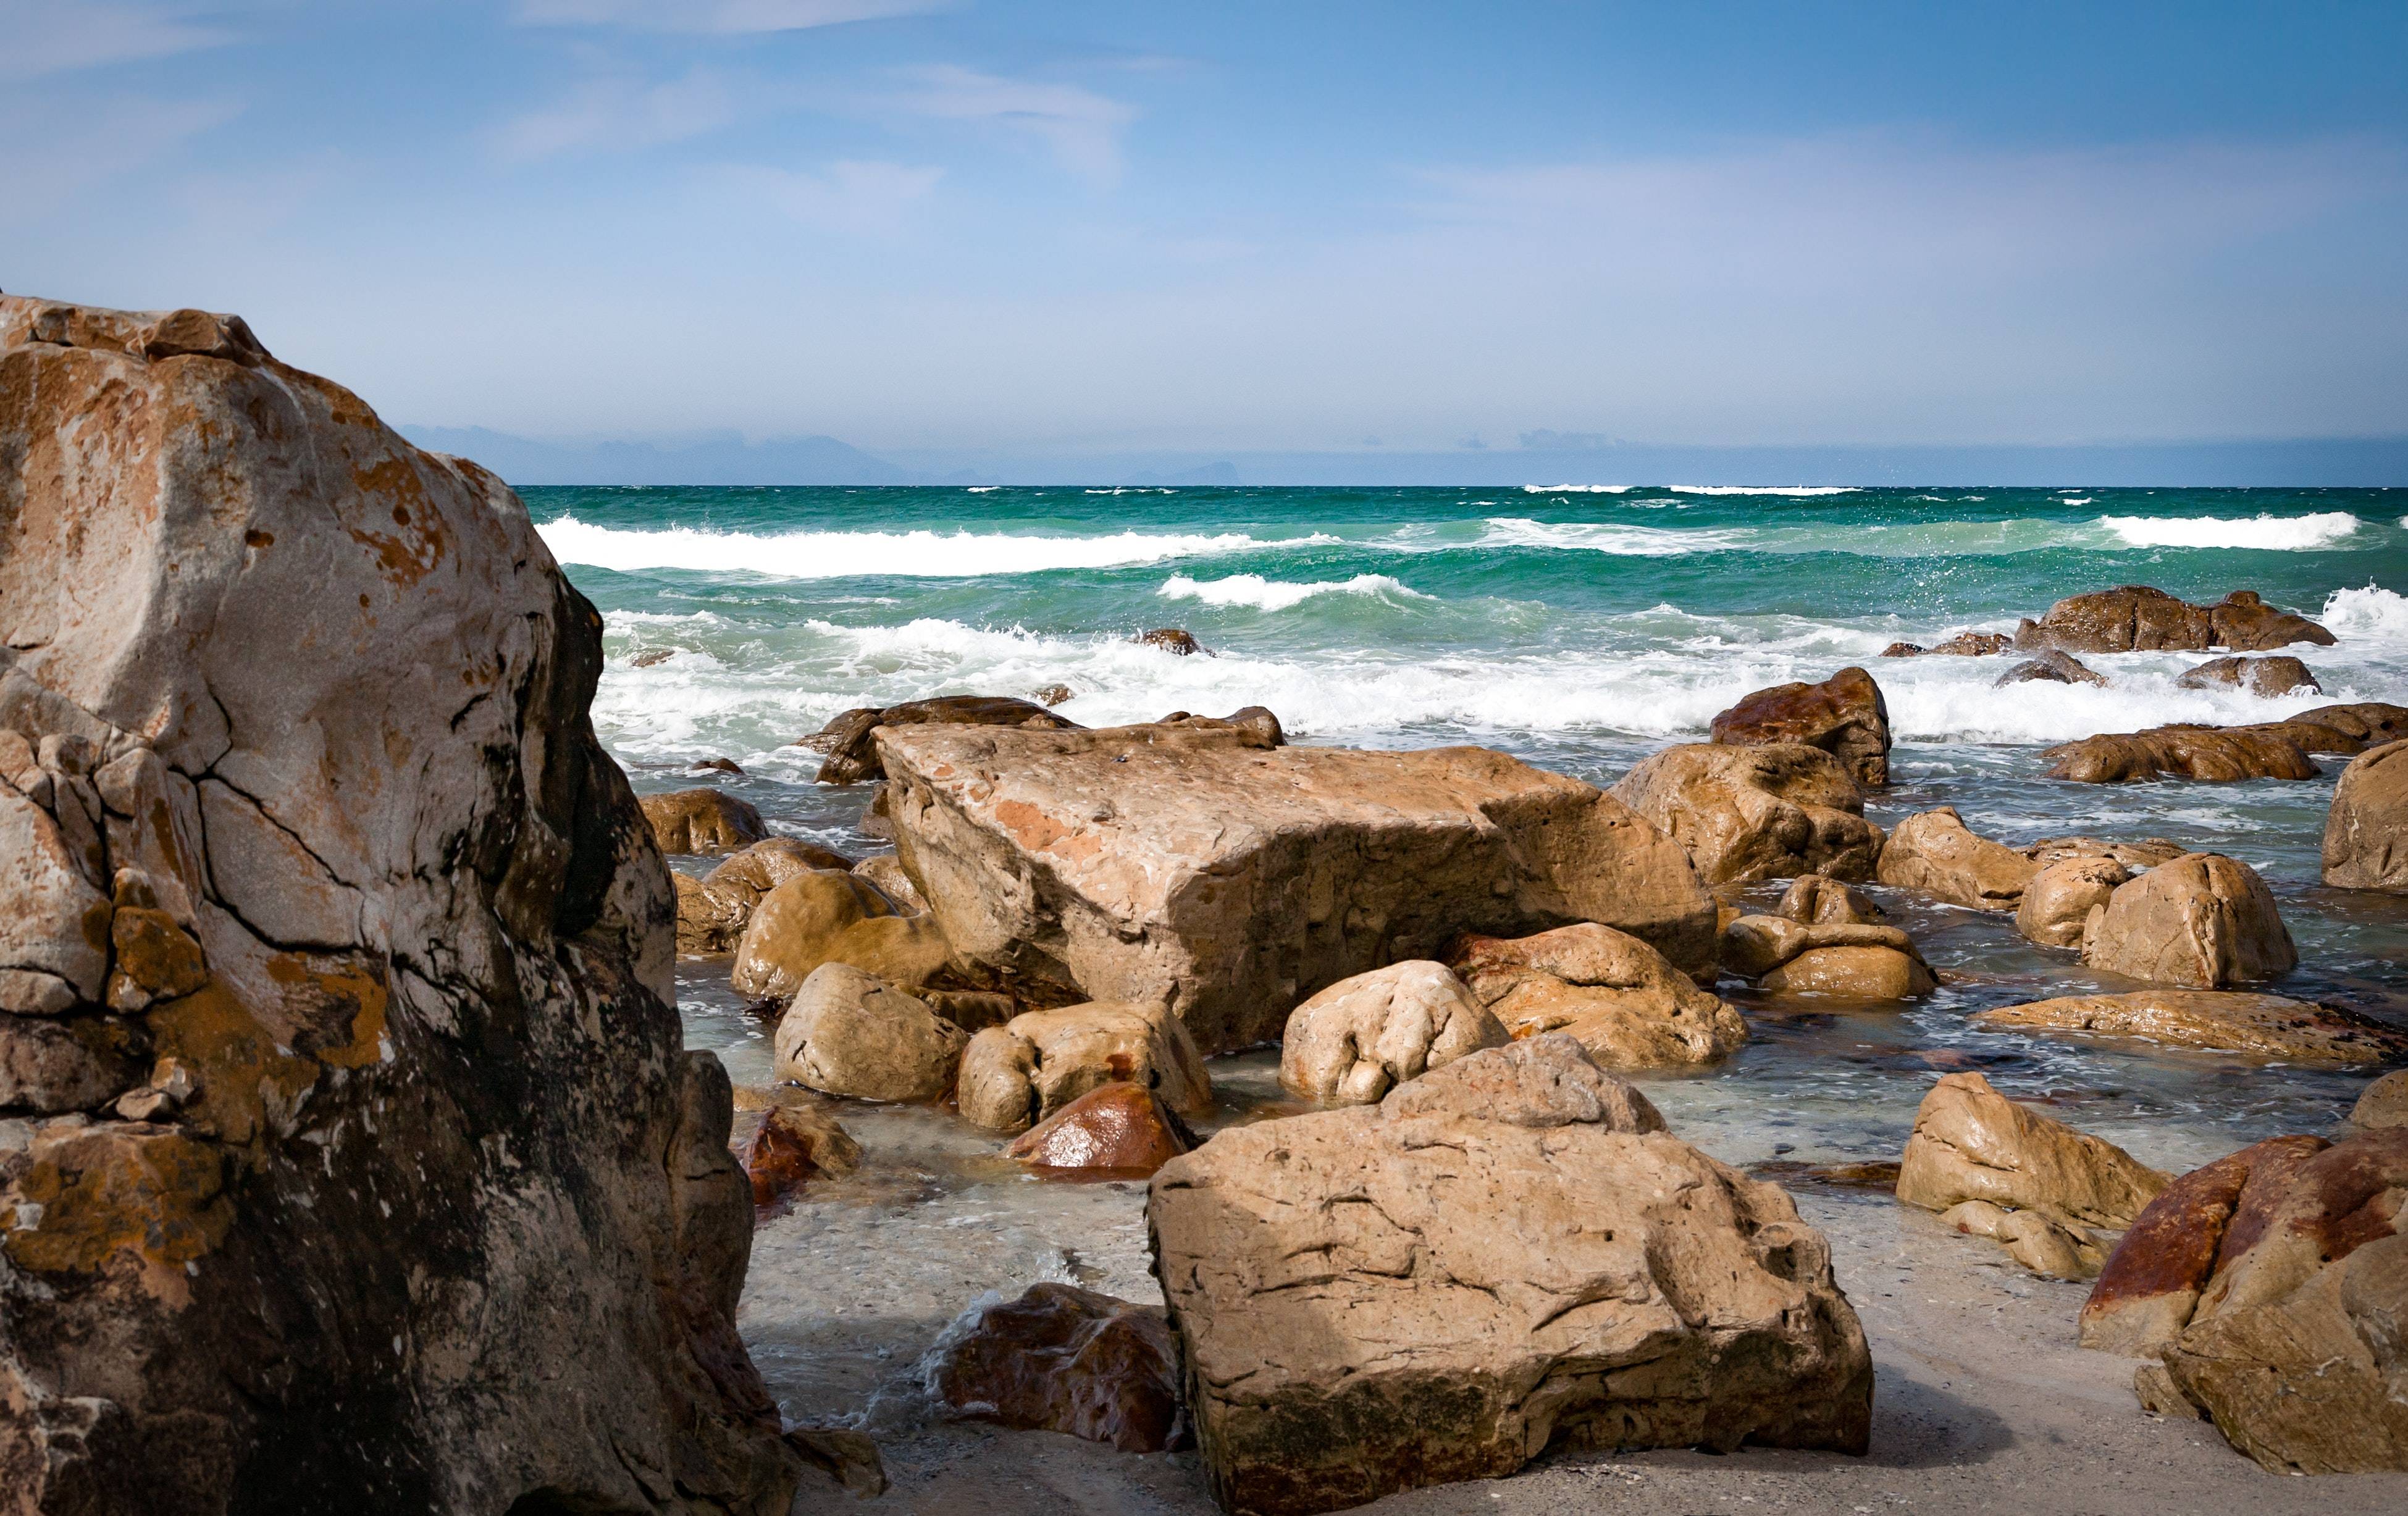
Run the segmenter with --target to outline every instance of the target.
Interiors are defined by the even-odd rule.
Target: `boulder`
[[[758,810],[745,800],[708,786],[639,797],[641,808],[662,851],[674,854],[725,852],[758,843],[768,836]]]
[[[1999,1243],[2014,1260],[2035,1274],[2071,1280],[2088,1279],[2097,1274],[2105,1251],[2086,1231],[2077,1232],[2033,1209],[2009,1209],[1985,1200],[1965,1200],[1948,1209],[1940,1215],[1942,1223],[1963,1234],[1986,1237]]]
[[[2138,1038],[2164,1045],[2241,1052],[2288,1062],[2353,1065],[2377,1064],[2408,1058],[2408,1036],[2351,1010],[2268,994],[2229,991],[2155,989],[2127,994],[2064,997],[1985,1010],[1971,1017],[1971,1023],[1985,1029]]]
[[[1978,909],[2010,912],[2017,908],[2025,888],[2038,872],[2038,865],[2028,855],[1970,832],[1954,807],[1942,807],[1908,817],[1898,824],[1881,850],[1877,878],[1883,885],[1923,891],[1947,902]]]
[[[2082,940],[2083,962],[2089,967],[2158,984],[2211,989],[2273,979],[2297,967],[2298,954],[2270,890],[2256,871],[2241,862],[2218,854],[2194,853],[2176,858],[2121,886],[2088,919]]]
[[[2192,605],[2152,587],[2126,586],[2060,599],[2039,620],[2026,619],[2019,626],[2014,642],[2020,651],[2057,649],[2077,653],[2200,650],[2226,646],[2237,651],[2261,651],[2298,642],[2332,646],[2332,633],[2312,622],[2265,605],[2256,592],[2235,591],[2214,607]]]
[[[904,916],[867,880],[849,871],[811,869],[792,876],[761,897],[737,943],[731,983],[736,992],[752,999],[789,997],[815,969],[827,963],[846,964],[904,985],[923,985],[944,970],[952,955],[934,916]]]
[[[1826,751],[1840,760],[1860,785],[1872,788],[1887,784],[1891,737],[1885,704],[1879,686],[1865,669],[1851,665],[1820,683],[1792,682],[1755,692],[1712,720],[1711,739],[1717,744],[1750,746],[1799,744]]]
[[[2347,1120],[2350,1126],[2364,1131],[2393,1127],[2408,1127],[2408,1069],[2402,1069],[2376,1080],[2361,1093]]]
[[[2015,908],[2018,933],[2033,942],[2058,948],[2078,948],[2091,910],[2106,905],[2117,888],[2132,880],[2132,870],[2112,855],[2076,854],[2041,867],[2028,880]]]
[[[1129,1452],[1162,1452],[1181,1443],[1183,1431],[1177,1345],[1164,1310],[1049,1280],[1036,1284],[1016,1300],[982,1308],[966,1331],[941,1343],[932,1380],[937,1391],[953,1409],[1010,1427],[1068,1434]]]
[[[896,1103],[926,1103],[942,1099],[951,1089],[969,1037],[958,1025],[939,1016],[924,1001],[873,975],[841,962],[826,962],[803,980],[776,1026],[775,1044],[777,1076],[828,1094]]]
[[[2149,838],[2135,842],[2125,842],[2083,836],[2044,839],[2024,851],[2042,869],[2074,857],[2110,857],[2136,873],[2171,861],[2189,851],[2181,845],[2165,838]]]
[[[1828,1245],[1777,1187],[1750,1180],[1672,1137],[1639,1092],[1598,1069],[1572,1038],[1553,1034],[1470,1055],[1393,1091],[1383,1102],[1230,1128],[1154,1176],[1148,1206],[1157,1273],[1183,1351],[1189,1409],[1210,1489],[1225,1510],[1281,1513],[1337,1510],[1414,1486],[1508,1476],[1547,1450],[1764,1446],[1864,1452],[1869,1438],[1872,1370],[1861,1326],[1831,1277]]]
[[[2370,749],[2353,759],[2336,783],[2323,841],[2322,874],[2324,883],[2339,888],[2378,890],[2398,894],[2408,893],[2408,740]]]
[[[1870,880],[1882,846],[1882,833],[1863,819],[1863,794],[1844,764],[1820,750],[1794,744],[1742,748],[1715,744],[1687,744],[1668,748],[1639,764],[1609,794],[1681,843],[1705,884],[1716,887],[1816,872],[1839,880]]]
[[[2014,647],[2014,638],[2003,634],[1965,630],[1936,645],[1928,647],[1907,642],[1896,642],[1885,649],[1881,656],[1893,657],[1929,655],[1985,656],[2006,652]]]
[[[1927,994],[1937,987],[1937,980],[1904,930],[1874,924],[1842,922],[1802,924],[1783,917],[1741,916],[1726,926],[1721,948],[1721,965],[1742,977],[1758,980],[1762,988],[1778,992],[1830,994],[1863,999],[1900,999]]]
[[[2229,782],[2256,779],[2306,779],[2315,778],[2321,770],[2289,734],[2272,728],[2168,726],[2137,733],[2100,735],[2044,750],[2041,756],[2053,762],[2046,777],[2087,783],[2119,783],[2151,779],[2165,775],[2215,782]]]
[[[1197,1146],[1194,1136],[1152,1090],[1127,1080],[1111,1080],[1071,1101],[1010,1143],[1008,1156],[1041,1173],[1074,1174],[1082,1178],[1149,1178],[1165,1163]]]
[[[1192,634],[1178,628],[1155,628],[1140,633],[1133,639],[1141,644],[1181,656],[1194,655],[1205,651]]]
[[[755,1209],[775,1206],[813,1178],[841,1178],[857,1170],[862,1150],[836,1119],[816,1106],[770,1104],[752,1112],[742,1109],[740,1101],[728,1145],[749,1178]]]
[[[733,951],[761,897],[789,878],[812,869],[850,869],[850,861],[831,851],[788,837],[773,837],[746,848],[726,859],[700,880],[681,873],[672,876],[677,892],[677,945],[681,955],[714,955]]]
[[[848,784],[884,777],[883,760],[874,738],[882,728],[920,725],[960,725],[1018,727],[1040,730],[1077,730],[1079,724],[1053,713],[1044,706],[1014,697],[961,695],[939,697],[881,708],[858,708],[839,714],[823,731],[797,743],[828,754],[816,778],[821,783]]]
[[[1692,1065],[1716,1061],[1746,1043],[1748,1032],[1738,1011],[1698,984],[1642,940],[1598,923],[1583,923],[1515,939],[1467,936],[1451,948],[1447,960],[1474,997],[1515,1039],[1549,1032],[1569,1033],[1600,1066],[1629,1068]]]
[[[587,719],[603,657],[601,616],[562,576],[517,497],[486,469],[413,448],[345,389],[275,361],[238,319],[195,311],[122,313],[0,296],[0,1023],[34,1011],[79,1043],[93,1020],[139,1035],[150,1120],[121,1117],[114,1077],[86,1085],[96,1103],[58,1118],[9,1123],[0,1154],[0,1505],[24,1511],[560,1510],[787,1512],[807,1470],[734,1325],[752,1222],[745,1179],[729,1151],[730,1085],[710,1053],[684,1051],[675,1002],[671,883],[643,811]]]
[[[1994,687],[2002,688],[2022,682],[2040,681],[2105,687],[2111,681],[2062,651],[2052,650],[2011,666],[1994,681]]]
[[[2186,671],[2176,679],[2177,687],[2192,689],[2244,689],[2263,698],[2276,698],[2300,689],[2321,693],[2321,685],[2300,659],[2286,655],[2255,658],[2233,656],[2215,659]]]
[[[977,1125],[1003,1133],[1019,1133],[1106,1082],[1127,1081],[1155,1093],[1170,1109],[1183,1115],[1201,1115],[1212,1107],[1211,1085],[1200,1054],[1183,1024],[1160,1005],[1097,1002],[1025,1013],[1002,1026],[982,1030],[971,1039],[961,1062],[958,1096],[961,1114]]]
[[[1800,875],[1786,891],[1775,910],[1777,915],[1803,924],[1871,924],[1885,918],[1885,912],[1864,894],[1842,882],[1818,875]]]
[[[1432,957],[1460,931],[1515,936],[1589,919],[1643,937],[1686,969],[1711,963],[1714,911],[1680,848],[1621,803],[1585,784],[1475,747],[1393,752],[1268,745],[1261,732],[1218,724],[1064,731],[918,726],[881,731],[899,852],[956,953],[982,975],[1037,1002],[1068,995],[1169,1004],[1201,1047],[1216,1052],[1277,1038],[1293,1006],[1327,985],[1398,960]]]
[[[903,868],[897,856],[891,852],[873,855],[853,866],[853,871],[874,886],[905,914],[917,914],[926,910],[926,902]]]
[[[1340,981],[1317,993],[1290,1014],[1282,1040],[1280,1081],[1290,1094],[1320,1105],[1369,1104],[1383,1097],[1389,1089],[1476,1051],[1507,1043],[1509,1033],[1445,965],[1427,960],[1411,960]]]
[[[2121,1149],[2030,1110],[2000,1095],[1979,1073],[1946,1074],[1920,1104],[1901,1163],[1897,1193],[1900,1202],[1945,1214],[1968,1201],[1977,1201],[2007,1211],[2030,1211],[2063,1230],[2071,1240],[2084,1274],[2098,1267],[2098,1232],[2126,1228],[2168,1182],[2170,1177],[2140,1164]],[[2025,1250],[2038,1257],[2052,1251],[2047,1236],[2033,1237],[2020,1226],[2000,1240],[2026,1238]],[[1956,1214],[1950,1223],[1978,1231],[1967,1222],[1987,1213]]]

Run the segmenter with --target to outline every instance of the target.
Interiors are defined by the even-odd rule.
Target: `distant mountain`
[[[477,428],[403,426],[397,429],[420,446],[473,459],[514,485],[882,485],[918,482],[920,478],[835,438],[813,436],[749,444],[736,434],[713,435],[667,442],[543,441]]]

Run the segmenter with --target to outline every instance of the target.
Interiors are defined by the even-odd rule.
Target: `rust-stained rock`
[[[0,1507],[28,1511],[561,1510],[785,1513],[808,1472],[733,1325],[752,1222],[744,1180],[728,1150],[729,1084],[710,1054],[682,1051],[672,979],[671,885],[643,813],[586,718],[602,661],[601,617],[562,577],[518,499],[485,469],[412,448],[348,391],[275,361],[238,320],[192,310],[138,315],[0,296],[0,874],[10,885],[0,924],[0,1023],[126,1029],[140,1086],[113,1105],[18,1124],[0,1164]]]
[[[2184,672],[2175,681],[2179,687],[2196,689],[2244,689],[2263,698],[2276,698],[2300,689],[2321,693],[2322,687],[2303,662],[2290,655],[2258,657],[2229,656],[2212,660]]]
[[[2328,630],[2306,619],[2266,605],[2255,592],[2235,591],[2214,606],[2191,605],[2153,587],[2125,586],[2060,599],[2039,620],[2025,619],[2014,636],[2016,648],[2030,651],[2059,649],[2072,652],[2116,652],[2141,651],[2200,651],[2221,646],[2238,651],[2262,651],[2301,641],[2329,647],[2336,640]]]
[[[982,1030],[971,1039],[960,1063],[958,1102],[962,1115],[976,1124],[996,1132],[1018,1133],[1108,1081],[1126,1081],[1156,1093],[1169,1108],[1183,1115],[1201,1115],[1212,1107],[1211,1084],[1201,1056],[1183,1024],[1160,1005],[1097,1002],[1021,1014],[1001,1026]]]
[[[702,787],[641,796],[639,803],[662,851],[675,854],[727,852],[761,842],[768,836],[758,811],[750,803],[713,787]]]
[[[2370,749],[2353,759],[2336,783],[2322,847],[2323,882],[2335,887],[2408,893],[2408,739]]]
[[[1794,744],[1747,748],[1688,743],[1669,748],[1638,764],[1609,794],[1680,842],[1709,888],[1816,872],[1847,881],[1871,879],[1883,834],[1863,819],[1863,794],[1844,764],[1819,750]]]
[[[2161,985],[2214,990],[2272,979],[2297,966],[2297,951],[2270,890],[2252,867],[2221,854],[2193,853],[2172,860],[2121,886],[2087,919],[2082,941],[2083,962],[2090,967]]]
[[[1065,1433],[1130,1452],[1160,1452],[1180,1444],[1183,1428],[1177,1346],[1164,1311],[1050,1280],[1034,1285],[1017,1300],[987,1307],[966,1333],[944,1345],[933,1380],[939,1393],[953,1409],[1011,1427]]]
[[[1291,1013],[1283,1035],[1280,1079],[1290,1093],[1319,1105],[1372,1104],[1395,1086],[1471,1052],[1510,1041],[1508,1031],[1445,965],[1428,960],[1411,960],[1342,980],[1319,992]]]
[[[1583,923],[1515,939],[1466,936],[1450,950],[1447,960],[1477,1001],[1516,1039],[1555,1031],[1572,1036],[1602,1068],[1641,1068],[1698,1065],[1720,1060],[1747,1042],[1746,1026],[1735,1008],[1704,989],[1641,940],[1598,923]]]
[[[1679,847],[1627,808],[1588,785],[1479,748],[1386,752],[1269,745],[1262,734],[1236,726],[1152,725],[1089,731],[916,726],[882,729],[899,854],[964,965],[1036,1002],[1065,996],[1168,1003],[1202,1049],[1216,1052],[1278,1037],[1293,1007],[1330,983],[1397,961],[1434,956],[1460,931],[1512,936],[1594,919],[1645,938],[1686,969],[1711,961],[1713,910]]]
[[[822,732],[798,743],[828,754],[816,779],[823,783],[845,784],[883,778],[885,772],[874,734],[882,728],[919,725],[966,725],[1019,727],[1044,730],[1076,730],[1079,725],[1031,701],[1007,696],[957,695],[938,697],[882,708],[861,708],[839,714]]]
[[[1278,1513],[1337,1510],[1414,1486],[1508,1476],[1548,1449],[1770,1446],[1865,1451],[1873,1377],[1862,1330],[1830,1272],[1828,1245],[1777,1187],[1749,1180],[1668,1134],[1642,1094],[1598,1068],[1570,1037],[1546,1035],[1468,1056],[1396,1089],[1382,1102],[1230,1128],[1155,1175],[1148,1206],[1157,1269],[1183,1351],[1190,1409],[1207,1479],[1224,1510]]]
[[[1861,786],[1877,787],[1887,784],[1891,738],[1885,703],[1878,684],[1864,668],[1850,665],[1820,683],[1792,682],[1755,692],[1712,720],[1711,737],[1713,743],[1741,746],[1795,743],[1826,751],[1841,761]]]
[[[2232,991],[2155,989],[2126,994],[2062,997],[1982,1011],[1971,1018],[1971,1024],[1986,1029],[2137,1038],[2165,1045],[2232,1051],[2291,1062],[2350,1065],[2380,1064],[2408,1058],[2408,1035],[2345,1008],[2267,994]]]
[[[812,1179],[843,1177],[858,1170],[861,1149],[835,1118],[816,1105],[767,1104],[757,1110],[745,1110],[740,1097],[729,1144],[749,1179],[755,1209],[773,1207]]]
[[[1153,1090],[1126,1080],[1111,1080],[1079,1096],[1013,1140],[1006,1151],[1010,1157],[1039,1172],[1096,1178],[1149,1178],[1165,1163],[1197,1146],[1193,1135]]]
[[[1971,833],[1953,806],[1914,814],[1898,824],[1882,848],[1876,877],[1883,885],[1924,891],[1950,903],[1985,910],[2014,911],[2039,865],[2027,854]]]

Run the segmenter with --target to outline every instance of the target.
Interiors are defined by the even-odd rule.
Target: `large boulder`
[[[1755,692],[1713,719],[1710,737],[1714,743],[1742,746],[1798,743],[1829,752],[1843,764],[1861,786],[1877,787],[1887,784],[1891,738],[1885,702],[1878,684],[1864,668],[1850,665],[1821,683],[1793,682]]]
[[[1021,1014],[1003,1025],[982,1029],[970,1041],[960,1062],[958,1098],[960,1113],[976,1124],[996,1132],[1019,1133],[1105,1083],[1124,1080],[1155,1093],[1173,1112],[1199,1116],[1212,1107],[1211,1084],[1200,1053],[1183,1024],[1161,1005],[1096,1002]]]
[[[2028,854],[1979,837],[1967,828],[1954,807],[1942,807],[1908,817],[1894,828],[1882,849],[1876,878],[1884,885],[1919,890],[1954,904],[1985,910],[2014,911],[2040,865]]]
[[[985,1307],[963,1332],[941,1344],[931,1380],[938,1394],[955,1410],[1011,1427],[1065,1433],[1130,1452],[1159,1452],[1177,1445],[1182,1430],[1177,1344],[1161,1308],[1141,1306],[1064,1283],[1037,1283],[1016,1300]]]
[[[2358,755],[2372,748],[2408,737],[2408,708],[2374,703],[2321,707],[2278,722],[2229,727],[2171,725],[2131,734],[2104,734],[2045,750],[2042,755],[2054,763],[2048,777],[2084,782],[2131,782],[2166,775],[2218,782],[2260,779],[2306,779],[2320,774],[2311,754]]]
[[[672,886],[642,811],[586,716],[602,662],[601,618],[561,575],[517,498],[487,470],[412,448],[348,391],[273,360],[238,319],[189,310],[139,315],[0,296],[0,723],[12,771],[1,784],[0,1021],[126,1037],[147,1120],[120,1118],[118,1076],[34,1102],[76,1109],[0,1125],[0,1503],[23,1511],[558,1510],[785,1512],[805,1467],[733,1324],[752,1219],[746,1180],[729,1152],[730,1084],[711,1054],[683,1051],[673,991]]]
[[[716,788],[707,786],[641,796],[638,803],[662,851],[668,854],[718,853],[746,848],[768,837],[758,810],[748,802]]]
[[[2219,854],[2194,853],[2176,858],[2115,889],[2104,906],[2094,908],[2082,937],[2083,963],[2093,968],[2162,985],[2212,989],[2272,979],[2297,967],[2298,953],[2269,888],[2250,865]]]
[[[1687,852],[1699,877],[1712,888],[1817,872],[1842,880],[1871,879],[1883,835],[1863,818],[1864,795],[1846,765],[1827,752],[1799,744],[1740,748],[1715,744],[1686,744],[1670,747],[1644,760],[1612,788],[1611,794],[1674,837]]]
[[[1749,1180],[1671,1136],[1641,1094],[1597,1067],[1570,1037],[1544,1036],[1471,1055],[1398,1088],[1380,1103],[1230,1128],[1154,1176],[1148,1206],[1157,1270],[1182,1346],[1190,1412],[1211,1492],[1226,1510],[1273,1513],[1333,1510],[1418,1485],[1509,1475],[1548,1449],[1766,1446],[1865,1451],[1873,1376],[1862,1329],[1831,1276],[1828,1245],[1776,1186]]]
[[[1692,1065],[1716,1061],[1744,1045],[1748,1034],[1740,1014],[1638,938],[1597,923],[1583,923],[1515,939],[1467,936],[1452,948],[1448,961],[1476,1000],[1515,1038],[1558,1031],[1573,1037],[1602,1067],[1631,1068]]]
[[[1977,1072],[1942,1076],[1920,1105],[1900,1165],[1896,1192],[1901,1202],[1937,1212],[1964,1230],[1999,1238],[2018,1260],[2041,1272],[2081,1278],[2096,1270],[2103,1255],[2099,1234],[2127,1228],[2171,1178],[2139,1163],[2123,1150],[2006,1099]],[[2003,1219],[2014,1212],[2030,1212],[2042,1227]]]
[[[779,1077],[829,1094],[897,1103],[937,1101],[950,1091],[969,1036],[921,999],[871,974],[838,961],[819,965],[805,979],[777,1023],[774,1044]]]
[[[2182,1178],[2144,1212],[2112,1256],[2082,1314],[2085,1344],[2128,1353],[2159,1352],[2163,1366],[2143,1368],[2142,1380],[2209,1416],[2233,1446],[2272,1470],[2316,1473],[2408,1469],[2408,1129],[2392,1127],[2331,1145],[2313,1136],[2272,1138]]]
[[[1282,1040],[1280,1079],[1288,1092],[1319,1105],[1369,1104],[1383,1097],[1389,1089],[1463,1056],[1511,1040],[1505,1028],[1445,965],[1428,960],[1411,960],[1342,980],[1317,993],[1290,1014]]]
[[[682,873],[672,876],[677,891],[677,939],[680,954],[706,956],[732,951],[761,896],[794,876],[811,869],[849,869],[850,861],[832,851],[789,837],[773,837],[742,849],[699,879]]]
[[[808,869],[790,877],[761,896],[737,942],[730,981],[736,992],[751,998],[785,999],[824,963],[846,964],[904,985],[921,985],[939,976],[951,960],[951,951],[933,915],[905,916],[865,878],[845,870]]]
[[[2255,592],[2236,591],[2213,607],[2189,604],[2153,587],[2125,586],[2060,599],[2039,620],[2025,619],[2014,636],[2016,648],[2036,651],[2057,649],[2073,652],[2200,651],[2221,646],[2239,651],[2261,651],[2299,642],[2329,646],[2336,640],[2330,632],[2312,621],[2268,607]]]
[[[2078,947],[2092,909],[2106,906],[2116,890],[2132,880],[2133,871],[2114,856],[2102,854],[2079,854],[2039,867],[2025,885],[2016,906],[2017,931],[2030,941],[2056,948]]]
[[[883,778],[885,771],[875,736],[882,727],[930,724],[1022,727],[1041,730],[1076,730],[1079,724],[1035,703],[1010,696],[941,696],[882,708],[862,708],[842,712],[819,733],[797,743],[827,754],[816,778],[821,783],[846,784]]]
[[[2062,997],[1981,1011],[1970,1023],[1985,1029],[2135,1038],[2163,1045],[2240,1052],[2289,1062],[2338,1065],[2379,1064],[2408,1058],[2408,1035],[2349,1009],[2262,994],[2211,990],[2156,989],[2126,994]]]
[[[2334,887],[2408,893],[2408,739],[2371,749],[2351,760],[2336,784],[2323,841],[2322,870],[2324,882]]]
[[[1168,1003],[1206,1051],[1276,1039],[1294,1006],[1328,984],[1400,960],[1432,957],[1460,931],[1513,936],[1590,919],[1641,936],[1686,969],[1711,963],[1714,913],[1680,848],[1627,808],[1590,786],[1480,748],[1380,752],[1268,745],[1260,732],[1218,724],[1069,731],[914,726],[881,730],[899,853],[957,954],[1002,985],[1026,984],[1032,1001],[1063,994]]]

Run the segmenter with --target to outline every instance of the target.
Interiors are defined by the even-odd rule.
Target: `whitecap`
[[[2329,594],[2317,620],[2338,636],[2354,639],[2364,638],[2408,641],[2408,597],[2371,583],[2363,587],[2336,590]]]
[[[1413,590],[1388,575],[1362,574],[1348,579],[1297,583],[1268,580],[1257,574],[1241,574],[1202,582],[1181,573],[1166,580],[1156,593],[1166,598],[1197,600],[1208,605],[1243,607],[1268,611],[1283,610],[1317,596],[1338,594],[1369,596],[1386,594],[1419,600],[1436,598]]]
[[[1134,532],[1082,536],[981,533],[800,531],[776,534],[707,532],[684,527],[638,531],[591,525],[566,514],[538,528],[559,561],[623,572],[653,569],[754,573],[778,579],[818,579],[873,575],[955,578],[1127,565],[1259,549],[1327,544],[1340,539],[1321,534],[1268,541],[1239,533],[1155,535]]]
[[[1858,492],[1860,487],[1845,486],[1786,486],[1672,485],[1666,488],[1677,493],[1714,496],[1750,496],[1818,497]]]
[[[1522,488],[1527,493],[1597,493],[1618,494],[1626,493],[1635,486],[1625,485],[1579,484],[1542,485],[1526,484]]]
[[[1477,546],[1540,548],[1594,551],[1621,556],[1673,556],[1744,547],[1749,534],[1740,530],[1682,530],[1598,522],[1543,522],[1523,518],[1493,518],[1486,522]]]
[[[2132,547],[2219,548],[2268,551],[2313,551],[2354,535],[2361,522],[2350,512],[2336,511],[2287,517],[2262,513],[2252,518],[2105,516],[2096,523]]]

